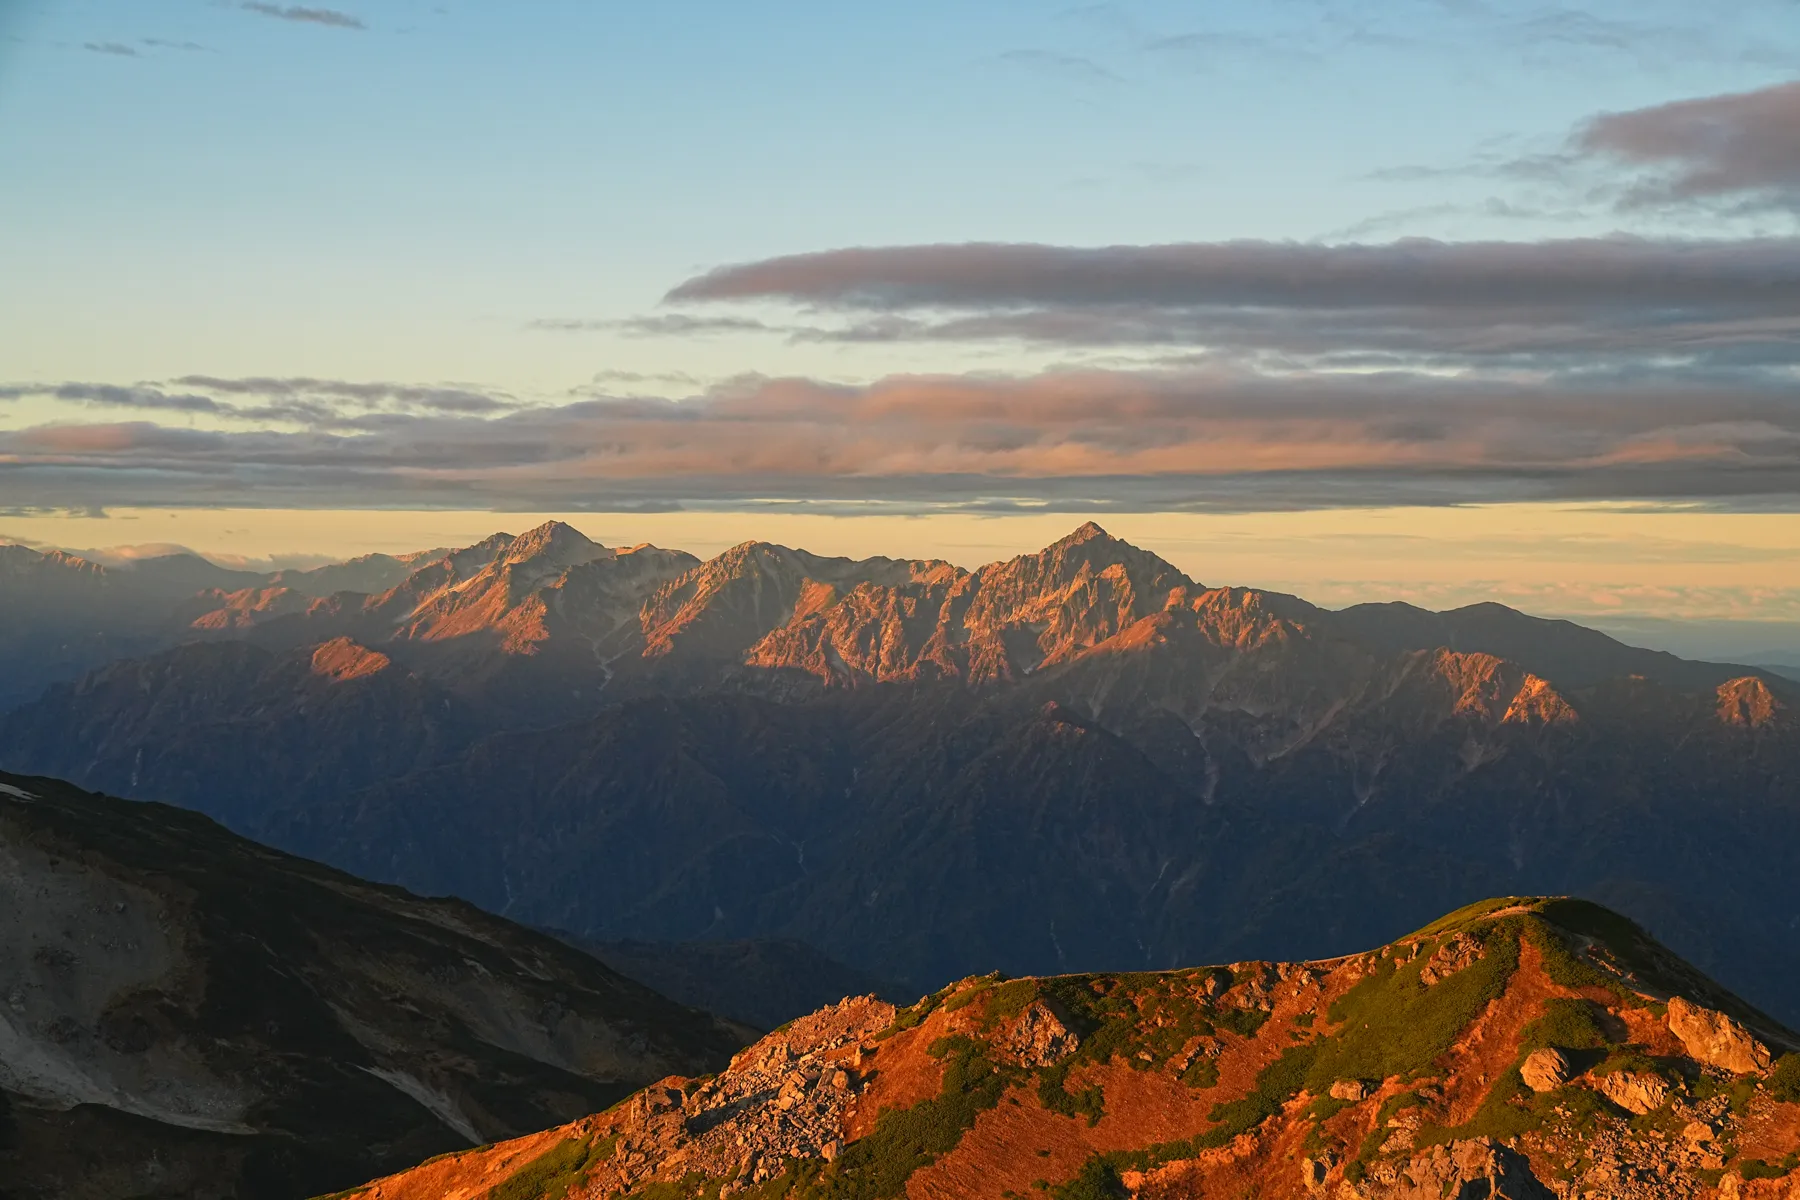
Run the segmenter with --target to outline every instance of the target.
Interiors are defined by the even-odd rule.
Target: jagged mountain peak
[[[0,573],[17,574],[48,569],[61,569],[77,574],[98,578],[107,576],[107,569],[102,565],[58,549],[41,551],[33,547],[15,543],[0,544]]]
[[[573,527],[561,521],[552,520],[532,529],[512,540],[501,556],[505,563],[538,563],[553,567],[567,567],[613,555],[612,550],[590,539]]]
[[[1377,1200],[1486,1195],[1549,1200],[1552,1182],[1580,1179],[1583,1193],[1617,1198],[1790,1196],[1785,1183],[1757,1190],[1800,1160],[1800,1059],[1777,1059],[1796,1037],[1724,992],[1612,911],[1569,898],[1505,897],[1470,906],[1375,951],[1300,963],[1253,961],[1159,972],[962,979],[902,1010],[871,997],[849,998],[792,1023],[740,1052],[718,1077],[664,1080],[610,1111],[534,1137],[430,1163],[351,1194],[408,1200],[542,1187],[599,1198],[630,1195],[901,1196],[1175,1197],[1252,1195]]]
[[[385,655],[362,646],[348,637],[340,637],[319,645],[312,654],[311,665],[313,674],[339,682],[344,682],[377,674],[391,666],[391,660]]]
[[[1720,720],[1726,724],[1755,729],[1774,723],[1786,714],[1786,706],[1773,694],[1765,680],[1756,676],[1745,676],[1728,681],[1717,688],[1717,712]]]
[[[1074,545],[1093,540],[1114,540],[1108,532],[1095,521],[1089,520],[1053,545]]]

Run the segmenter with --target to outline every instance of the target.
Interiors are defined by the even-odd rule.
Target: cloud
[[[258,424],[294,424],[320,429],[353,430],[374,426],[399,414],[431,414],[486,417],[520,408],[520,402],[505,393],[451,385],[409,385],[296,377],[226,378],[193,374],[170,381],[120,385],[85,383],[0,385],[0,402],[37,398],[73,404],[183,413]]]
[[[1065,370],[1026,375],[891,376],[859,387],[798,378],[737,380],[682,399],[599,397],[484,416],[386,412],[346,430],[176,429],[145,421],[46,425],[0,432],[0,504],[219,504],[310,507],[396,506],[563,510],[799,504],[827,510],[1078,510],[1283,509],[1353,505],[1598,498],[1800,507],[1800,410],[1789,386],[1679,372],[1651,377],[1474,378],[1396,371],[1281,376],[1234,364],[1206,363],[1160,370]]]
[[[516,401],[501,393],[456,386],[403,385],[385,382],[363,382],[300,377],[263,377],[233,378],[193,375],[173,379],[172,384],[235,397],[255,397],[270,402],[329,401],[366,410],[389,408],[463,414],[491,414],[517,407]]]
[[[72,382],[52,385],[0,385],[0,401],[11,401],[28,397],[40,397],[95,406],[160,410],[189,413],[218,413],[224,410],[213,398],[193,393],[170,393],[154,387],[140,385],[132,386]]]
[[[257,0],[247,0],[239,6],[245,10],[272,18],[295,22],[308,23],[344,29],[363,30],[367,28],[363,21],[349,14],[334,9],[265,3]]]
[[[1757,206],[1787,209],[1800,214],[1800,81],[1747,92],[1686,100],[1595,117],[1578,132],[1575,146],[1586,156],[1646,172],[1627,193],[1627,203],[1639,205],[1678,202],[1732,200]]]
[[[140,56],[137,50],[130,46],[122,43],[108,41],[106,42],[87,42],[82,45],[84,49],[91,52],[114,56],[135,58]]]
[[[668,294],[670,303],[771,302],[798,306],[812,320],[791,337],[842,342],[989,342],[1235,361],[1281,372],[1360,369],[1570,373],[1622,377],[1674,370],[1768,381],[1800,367],[1800,239],[1665,241],[1620,236],[1531,242],[1443,242],[1415,238],[1383,244],[1328,245],[1253,241],[1089,248],[1017,244],[926,245],[825,251],[726,267],[685,282]]]
[[[682,337],[737,333],[778,333],[791,331],[753,318],[705,316],[689,314],[658,314],[618,319],[542,318],[527,322],[527,329],[542,332],[617,332],[632,336],[655,337]]]
[[[1379,245],[1325,245],[1289,242],[1244,241],[1088,248],[1006,243],[947,244],[848,249],[793,255],[720,268],[679,285],[666,296],[669,302],[768,299],[860,309],[1057,305],[1268,306],[1301,309],[1418,305],[1489,309],[1527,304],[1596,304],[1614,308],[1740,300],[1748,282],[1784,306],[1800,303],[1800,241],[1678,242],[1619,236],[1529,243],[1408,240]]]

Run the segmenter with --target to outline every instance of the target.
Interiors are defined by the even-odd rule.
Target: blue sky
[[[1483,176],[1370,179],[1379,170],[1466,165],[1480,156],[1554,149],[1589,114],[1783,81],[1800,65],[1800,24],[1792,1],[1567,6],[1429,0],[1378,5],[1311,2],[1148,4],[495,3],[333,0],[362,29],[282,18],[210,0],[12,0],[0,73],[0,161],[15,184],[0,191],[0,249],[15,285],[0,302],[0,358],[12,378],[125,380],[197,373],[462,380],[554,394],[606,370],[868,374],[916,362],[916,356],[797,348],[751,338],[678,345],[605,335],[550,336],[523,328],[535,318],[616,318],[652,309],[663,292],[701,267],[835,246],[981,240],[1087,245],[1248,238],[1546,236],[1645,223],[1558,202],[1554,218],[1510,218],[1481,211],[1505,187]]]

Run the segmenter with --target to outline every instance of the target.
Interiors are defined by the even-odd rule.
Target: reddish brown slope
[[[935,1200],[1123,1197],[1509,1197],[1520,1200],[1572,1193],[1632,1200],[1791,1196],[1800,1180],[1800,1056],[1753,1068],[1731,1065],[1744,1054],[1766,1064],[1792,1040],[1603,909],[1564,900],[1521,900],[1476,905],[1377,952],[1309,964],[1252,963],[1158,974],[963,981],[900,1013],[867,999],[824,1010],[742,1052],[716,1080],[667,1080],[621,1105],[556,1132],[465,1154],[375,1183],[355,1195],[391,1200],[531,1196],[780,1197]]]

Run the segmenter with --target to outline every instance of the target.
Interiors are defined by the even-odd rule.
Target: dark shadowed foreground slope
[[[963,980],[901,1011],[869,997],[826,1008],[747,1048],[718,1077],[664,1080],[604,1113],[519,1141],[448,1157],[352,1193],[363,1200],[477,1200],[560,1196],[828,1200],[1080,1200],[1331,1196],[1335,1200],[1539,1200],[1578,1195],[1610,1200],[1784,1200],[1800,1193],[1800,1066],[1792,1034],[1735,1000],[1611,911],[1575,900],[1502,899],[1461,911],[1378,951],[1305,963],[1249,962],[1157,973]]]
[[[0,775],[0,1192],[10,1200],[113,1200],[124,1197],[285,1197],[328,1191],[431,1155],[525,1132],[587,1113],[666,1073],[716,1069],[742,1041],[739,1028],[671,1002],[556,941],[453,901],[427,901],[255,845],[190,812],[87,794],[53,780]]]

